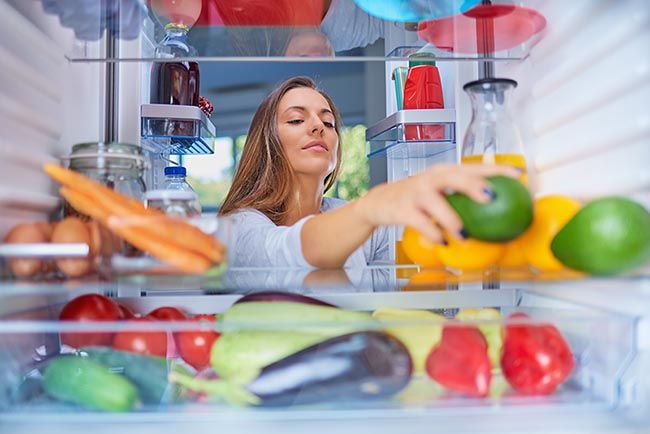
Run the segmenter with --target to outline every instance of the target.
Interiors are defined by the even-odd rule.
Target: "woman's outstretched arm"
[[[338,268],[343,266],[346,260],[372,233],[377,226],[399,224],[413,227],[432,240],[438,242],[442,241],[441,229],[454,236],[461,237],[462,223],[460,219],[445,199],[445,193],[449,191],[463,192],[476,201],[485,203],[491,200],[491,193],[484,177],[495,175],[518,177],[521,171],[508,166],[478,165],[436,165],[417,175],[394,183],[382,184],[372,189],[364,196],[339,208],[315,216],[306,221],[302,227],[300,236],[303,256],[308,263],[318,268]]]

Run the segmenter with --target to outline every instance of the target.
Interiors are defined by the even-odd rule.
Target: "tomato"
[[[113,348],[119,350],[142,354],[162,357],[166,357],[167,351],[167,336],[166,332],[159,330],[125,330],[116,333],[113,342]],[[128,322],[155,322],[152,319],[145,317],[131,320]]]
[[[58,318],[63,321],[79,321],[83,322],[92,321],[117,321],[122,318],[119,307],[116,302],[100,294],[85,294],[73,299],[64,306]],[[110,345],[113,338],[113,333],[107,332],[66,332],[61,334],[61,342],[75,348],[79,348],[84,346],[103,345]]]
[[[132,310],[128,307],[124,305],[120,304],[118,304],[118,308],[119,308],[121,314],[121,318],[127,320],[136,318],[136,316]]]
[[[156,309],[148,313],[146,316],[150,318],[162,321],[183,321],[188,319],[188,318],[185,312],[175,307],[168,306],[164,306]]]
[[[210,366],[210,356],[212,347],[214,343],[220,335],[217,331],[211,330],[198,330],[194,331],[182,331],[177,333],[176,337],[176,341],[181,357],[189,364],[199,371],[200,371]],[[192,318],[193,321],[207,321],[214,322],[216,319],[216,315],[197,315]]]

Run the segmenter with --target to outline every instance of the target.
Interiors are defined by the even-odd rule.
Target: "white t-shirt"
[[[357,6],[353,0],[332,0],[329,10],[323,19],[320,26],[321,31],[326,35],[331,45],[335,51],[340,51],[349,50],[353,48],[362,48],[373,43],[380,38],[384,36],[385,30],[386,22],[378,18],[371,16]]]
[[[230,250],[230,264],[234,267],[306,267],[315,268],[307,262],[303,255],[300,235],[302,227],[307,220],[314,216],[307,216],[291,226],[278,226],[260,211],[248,208],[233,213],[233,232]],[[388,233],[387,228],[382,227],[374,231],[371,236],[364,244],[354,251],[346,261],[344,267],[364,267],[373,262],[387,261],[389,254]],[[342,206],[348,202],[340,199],[323,198],[320,212],[325,212]]]

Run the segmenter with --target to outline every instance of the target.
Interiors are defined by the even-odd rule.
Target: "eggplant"
[[[362,331],[335,337],[302,350],[263,368],[258,376],[246,386],[246,390],[260,398],[262,406],[287,406],[331,401],[380,399],[390,397],[403,389],[409,382],[412,371],[412,360],[406,347],[401,341],[384,332]]]
[[[266,302],[277,302],[275,301],[292,302],[309,304],[332,307],[338,307],[336,306],[315,298],[304,295],[282,291],[262,291],[258,292],[247,294],[236,301],[235,304],[250,302],[257,302],[261,301]]]
[[[172,379],[190,389],[207,393],[213,397],[223,398],[233,403],[275,407],[341,401],[388,399],[406,387],[410,380],[413,368],[411,358],[407,349],[401,341],[385,332],[373,331],[361,331],[334,337],[301,350],[262,368],[257,376],[243,384],[226,380],[209,381],[175,374]]]

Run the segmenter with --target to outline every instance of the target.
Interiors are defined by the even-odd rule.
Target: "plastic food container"
[[[420,409],[440,415],[458,407],[471,414],[522,409],[566,411],[567,407],[593,411],[610,411],[644,395],[629,368],[639,361],[635,352],[635,317],[602,312],[520,290],[478,291],[443,291],[423,297],[413,293],[399,293],[399,311],[418,309],[419,313],[400,317],[390,294],[370,294],[363,298],[364,309],[349,295],[325,297],[329,303],[357,309],[336,313],[322,306],[308,305],[310,309],[324,309],[328,312],[300,316],[307,305],[299,303],[241,303],[231,306],[237,297],[214,297],[190,294],[183,297],[119,297],[129,286],[88,286],[83,291],[107,295],[136,314],[144,315],[164,305],[178,307],[188,315],[217,313],[217,320],[141,321],[110,320],[98,322],[57,321],[66,304],[83,292],[68,290],[49,291],[42,287],[15,293],[9,287],[1,308],[0,339],[2,343],[0,420],[30,416],[72,421],[102,411],[172,413],[180,419],[206,414],[221,418],[234,410],[248,418],[262,417],[261,409],[292,412],[302,410],[332,412],[366,411],[364,417],[380,416],[386,411],[408,411]],[[497,357],[487,373],[491,379],[488,393],[477,397],[431,379],[427,363],[414,362],[441,345],[445,331],[470,327],[487,337],[488,346],[496,336],[507,339],[506,327],[511,325],[554,328],[567,343],[573,367],[566,380],[551,393],[531,394],[515,390],[506,379]],[[223,353],[211,362],[197,362],[196,353],[183,348],[184,336],[201,333],[215,338],[214,331],[220,334],[212,345],[214,354]],[[501,317],[461,319],[461,312],[467,308],[487,308]],[[96,379],[90,386],[72,382],[61,374],[73,370]],[[147,355],[115,351],[139,339],[151,352]],[[511,320],[506,319],[514,312],[525,313],[528,317]],[[72,357],[94,362],[92,369]],[[463,370],[467,366],[459,363],[446,368]],[[111,400],[100,392],[111,390]],[[98,373],[96,364],[106,370]]]

